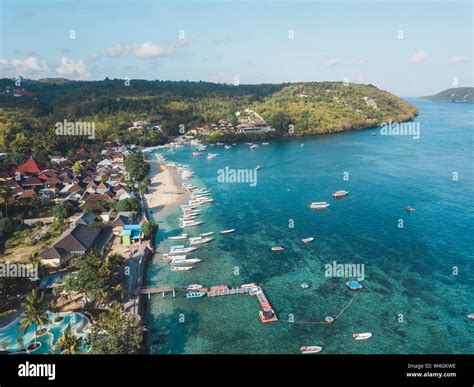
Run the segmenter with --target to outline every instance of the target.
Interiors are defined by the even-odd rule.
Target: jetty
[[[256,297],[262,309],[259,312],[259,317],[262,323],[266,323],[278,321],[278,318],[273,308],[263,290],[260,286],[252,284],[253,285],[244,285],[234,288],[230,288],[226,285],[212,286],[208,288],[203,288],[198,291],[203,292],[208,297],[217,297],[241,294],[245,294]],[[176,291],[180,291],[189,292],[187,288],[176,287],[173,285],[161,285],[163,286],[156,287],[140,288],[140,294],[149,296],[152,294],[161,293],[164,298],[166,293],[172,293],[173,297],[176,297]]]

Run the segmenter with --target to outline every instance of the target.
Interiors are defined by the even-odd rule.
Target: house
[[[131,224],[133,221],[133,216],[131,212],[118,212],[116,217],[112,223],[113,230],[112,230],[114,235],[121,235],[122,232],[125,226]]]
[[[19,166],[15,171],[16,173],[23,174],[32,174],[30,175],[38,174],[45,169],[46,169],[46,165],[43,163],[36,160],[31,156],[30,157],[25,163],[24,163]]]
[[[122,239],[122,242],[124,246],[130,246],[132,242],[133,243],[140,243],[143,238],[143,234],[142,227],[141,225],[125,225],[120,235],[121,235]]]
[[[99,215],[102,220],[102,221],[107,223],[111,221],[113,211],[111,209],[110,211],[104,212],[103,212]]]
[[[37,193],[33,190],[23,190],[25,191],[21,191],[15,198],[17,202],[18,201],[24,202],[29,201],[33,199],[37,199],[38,198]]]
[[[82,224],[77,224],[64,232],[52,246],[45,249],[39,255],[43,264],[55,267],[60,266],[65,257],[70,254],[85,255],[93,248],[99,234],[101,230],[98,228],[89,227]]]
[[[95,221],[96,217],[97,216],[91,213],[82,213],[77,217],[72,219],[72,222],[71,227],[73,227],[78,224],[86,225],[87,226],[94,221]]]
[[[49,160],[54,164],[60,164],[69,162],[69,159],[67,157],[61,156],[54,156],[50,155],[49,157],[48,155]]]

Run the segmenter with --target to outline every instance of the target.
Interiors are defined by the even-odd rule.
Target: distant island
[[[444,102],[467,103],[474,103],[474,87],[460,87],[456,88],[451,88],[443,91],[431,96],[426,96],[421,98],[436,102]]]
[[[163,144],[174,136],[190,132],[207,141],[238,141],[290,136],[300,136],[369,128],[390,120],[399,122],[409,120],[418,114],[417,108],[399,97],[370,85],[336,82],[236,85],[183,81],[161,81],[106,79],[102,81],[75,81],[51,78],[38,80],[21,79],[21,84],[17,84],[11,79],[0,79],[0,114],[2,121],[0,128],[0,152],[31,153],[42,158],[54,151],[65,152],[83,144],[119,140],[124,143],[148,146]],[[55,131],[59,123],[76,127],[77,123],[89,128],[94,125],[94,136],[58,135]]]

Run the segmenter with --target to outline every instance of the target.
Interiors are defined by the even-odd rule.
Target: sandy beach
[[[172,208],[178,205],[181,201],[185,200],[185,194],[183,188],[180,174],[176,167],[166,166],[155,161],[148,161],[150,165],[150,170],[149,174],[151,182],[148,193],[144,195],[150,210],[153,214]]]

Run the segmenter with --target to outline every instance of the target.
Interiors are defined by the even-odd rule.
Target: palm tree
[[[25,312],[22,318],[19,331],[23,330],[24,334],[31,326],[35,326],[35,339],[34,344],[37,348],[37,334],[38,328],[51,322],[50,321],[47,315],[44,303],[43,296],[39,297],[36,287],[26,298],[24,303],[21,305],[25,308]]]
[[[61,354],[76,354],[82,344],[82,338],[79,338],[72,333],[71,325],[69,323],[67,327],[64,331],[61,337],[57,340],[56,346]]]

